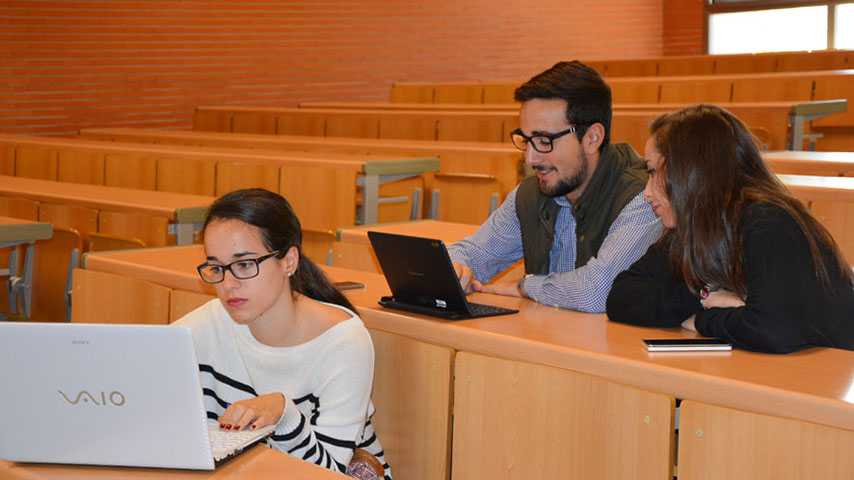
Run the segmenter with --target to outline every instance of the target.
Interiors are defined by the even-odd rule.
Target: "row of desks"
[[[389,291],[382,275],[324,266],[331,279],[365,282],[366,289],[345,291],[357,307],[368,328],[405,336],[427,344],[450,348],[457,353],[457,376],[448,380],[454,383],[457,399],[447,407],[455,412],[453,423],[454,478],[473,478],[464,473],[473,464],[487,465],[492,457],[485,453],[495,442],[508,449],[516,428],[524,429],[524,423],[533,421],[528,415],[488,418],[471,408],[472,397],[458,397],[471,394],[472,383],[492,368],[509,368],[508,373],[532,369],[531,378],[547,374],[540,368],[550,368],[587,375],[661,395],[770,418],[829,428],[846,446],[854,436],[854,352],[818,347],[787,355],[760,354],[739,350],[715,353],[647,353],[640,339],[692,337],[696,334],[680,329],[652,329],[612,323],[602,314],[584,314],[541,305],[528,300],[475,293],[471,300],[519,309],[520,314],[461,321],[450,321],[383,309],[375,302]],[[193,268],[204,259],[200,245],[87,256],[85,266],[88,272],[110,274],[152,283],[186,294],[212,294],[211,289],[199,280]],[[506,393],[490,399],[480,410],[494,412],[494,407],[523,397],[540,403],[545,416],[561,398],[537,398],[538,392],[514,391],[513,386],[523,381],[504,378]],[[356,242],[364,241],[364,232],[341,230],[341,238]],[[479,438],[469,427],[476,424],[491,431],[494,438]],[[529,449],[546,448],[533,438],[532,445],[515,445],[521,458]],[[689,464],[687,452],[680,459],[680,471]],[[491,366],[481,373],[478,361]],[[432,224],[433,237],[443,237]],[[447,231],[452,238],[461,232]],[[527,408],[520,404],[511,408]]]
[[[335,228],[356,223],[356,190],[361,187],[361,224],[377,223],[381,200],[379,190],[381,184],[438,170],[439,159],[376,155],[372,156],[342,153],[265,151],[227,148],[203,149],[180,145],[133,144],[0,134],[0,167],[0,171],[15,175],[64,180],[59,173],[63,171],[63,156],[69,158],[65,166],[72,171],[92,171],[84,183],[99,183],[112,176],[116,179],[109,186],[131,186],[135,188],[214,196],[239,188],[262,186],[286,195],[310,228]],[[322,218],[316,226],[310,220],[320,205],[339,197],[346,202],[339,208],[336,204],[330,216],[342,220],[334,225],[322,224]],[[331,178],[349,193],[334,191],[319,197],[317,186],[305,179],[322,175],[323,179]],[[151,173],[143,179],[131,178],[136,169]],[[25,161],[27,154],[34,158]]]
[[[399,109],[388,104],[376,108],[374,104],[362,104],[361,109],[349,104],[334,108],[308,104],[300,108],[286,108],[251,106],[199,106],[194,114],[194,130],[245,133],[274,133],[292,135],[336,136],[385,139],[454,140],[509,142],[509,132],[518,127],[518,111],[509,107],[503,110],[488,108],[451,109],[424,107],[409,109]],[[726,103],[727,107],[750,127],[764,132],[768,149],[803,149],[806,122],[847,110],[847,100],[832,99],[814,102],[807,99],[800,101],[791,101],[760,103]],[[686,105],[690,101],[667,103],[634,102],[630,105],[615,106],[611,122],[612,140],[627,142],[642,150],[650,119],[662,113]]]

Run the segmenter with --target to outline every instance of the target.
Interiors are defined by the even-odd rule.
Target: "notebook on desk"
[[[272,426],[254,431],[221,431],[216,420],[209,420],[204,404],[191,330],[181,327],[142,325],[44,324],[0,322],[0,383],[3,387],[0,397],[0,458],[8,461],[192,469],[209,470],[263,439],[272,431]],[[228,448],[214,447],[214,443],[237,444]]]
[[[383,297],[379,303],[385,307],[451,319],[465,319],[516,313],[519,311],[495,306],[468,302],[457,277],[444,243],[440,240],[369,231],[368,236],[392,293],[392,297]]]

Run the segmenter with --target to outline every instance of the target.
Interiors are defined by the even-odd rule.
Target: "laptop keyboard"
[[[266,436],[269,432],[273,430],[274,426],[265,427],[260,430],[253,430],[245,429],[240,431],[226,430],[220,429],[218,424],[209,422],[208,427],[212,453],[215,460],[219,460],[224,458],[252,443],[258,439]]]
[[[516,311],[497,306],[468,302],[469,311],[472,317],[487,316],[491,316],[500,314],[511,313],[515,313]]]

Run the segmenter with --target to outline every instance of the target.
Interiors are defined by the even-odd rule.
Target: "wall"
[[[705,53],[703,33],[704,29],[704,0],[663,0],[663,55],[695,55]]]
[[[499,79],[525,79],[561,59],[584,58],[646,57],[662,55],[662,2],[671,0],[532,1],[500,2],[492,0],[397,0],[328,0],[324,1],[286,0],[83,0],[79,1],[3,0],[0,11],[0,133],[73,134],[80,128],[100,126],[145,126],[187,128],[195,105],[232,103],[289,105],[308,100],[386,101],[393,81]]]

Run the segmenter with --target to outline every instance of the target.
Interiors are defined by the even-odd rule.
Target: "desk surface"
[[[367,231],[373,231],[439,239],[449,245],[474,233],[479,227],[475,225],[428,220],[350,227],[340,227],[337,232],[337,241],[360,244],[370,244]]]
[[[781,173],[836,176],[840,175],[849,176],[854,175],[854,152],[781,151],[763,152],[762,157],[774,171]]]
[[[0,461],[0,478],[7,480],[86,480],[163,479],[175,480],[204,479],[229,480],[238,479],[260,479],[325,480],[344,479],[348,477],[328,470],[313,464],[262,446],[257,446],[213,471],[201,471],[154,469],[111,467],[38,464],[28,464]]]
[[[497,153],[516,153],[521,157],[522,153],[510,144],[505,142],[441,141],[430,140],[384,139],[348,137],[326,137],[295,135],[280,135],[200,131],[196,130],[165,130],[134,128],[120,128],[97,128],[81,130],[80,134],[85,138],[109,138],[128,139],[132,138],[148,141],[154,139],[166,139],[192,141],[201,140],[220,142],[227,145],[243,146],[250,145],[263,148],[290,146],[311,148],[358,147],[370,148],[383,147],[391,149],[397,148],[407,151],[417,151],[421,153],[434,155],[438,152],[449,151]]]
[[[15,218],[0,216],[0,243],[7,242],[20,242],[47,239],[53,237],[53,229],[52,224],[44,222],[37,222]]]
[[[528,300],[481,294],[472,294],[472,301],[520,309],[520,314],[459,321],[449,321],[384,309],[376,304],[380,296],[389,294],[387,285],[381,275],[324,266],[332,280],[357,280],[367,283],[367,288],[344,292],[359,309],[367,327],[398,333],[420,340],[461,350],[565,368],[594,375],[648,390],[733,408],[798,419],[854,430],[854,352],[828,348],[813,348],[786,355],[760,354],[741,350],[707,353],[648,353],[642,345],[642,338],[669,338],[692,337],[694,333],[679,329],[644,328],[609,322],[604,314],[587,314],[549,307]],[[86,256],[85,268],[139,278],[170,287],[209,294],[195,273],[195,267],[204,256],[200,245],[91,255]]]
[[[800,175],[778,174],[778,178],[797,196],[802,199],[812,201],[845,202],[850,202],[854,201],[854,177],[845,177],[833,176],[829,177],[810,175]]]
[[[0,176],[0,195],[25,198],[42,202],[60,202],[71,205],[164,217],[178,223],[198,223],[203,221],[208,207],[213,201],[215,197],[167,192],[132,189],[128,188],[70,183],[20,177]]]

